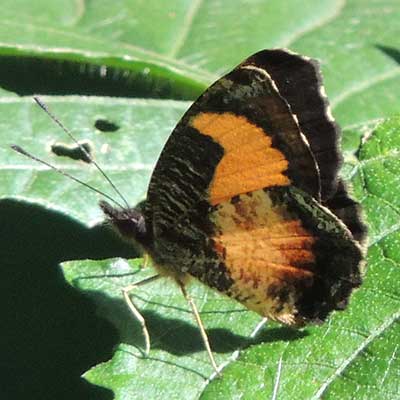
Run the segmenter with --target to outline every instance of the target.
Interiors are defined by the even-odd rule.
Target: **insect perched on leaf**
[[[129,296],[129,290],[162,277],[172,278],[178,285],[192,308],[213,367],[218,372],[206,333],[195,305],[185,288],[189,277],[193,277],[221,293],[239,301],[247,308],[265,317],[295,326],[323,321],[331,311],[345,309],[352,290],[360,285],[366,236],[366,229],[360,217],[359,205],[349,197],[345,184],[338,174],[342,159],[339,147],[340,132],[330,113],[318,65],[314,60],[283,50],[264,50],[253,55],[208,88],[185,114],[168,139],[154,170],[145,201],[136,207],[130,207],[111,181],[106,177],[123,201],[124,206],[105,195],[116,207],[103,200],[99,206],[121,235],[139,243],[152,260],[158,274],[140,282],[134,283],[123,291],[127,303],[142,325],[146,343],[146,355],[150,349],[150,337],[143,318]],[[15,150],[36,159],[15,145]]]

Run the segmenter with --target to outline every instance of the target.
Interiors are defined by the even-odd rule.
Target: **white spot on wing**
[[[325,88],[323,85],[320,85],[319,92],[321,96],[325,101],[325,105],[326,105],[325,109],[325,113],[327,117],[330,122],[334,122],[335,120],[332,114],[330,104],[329,106],[328,97]]]
[[[326,115],[329,121],[334,122],[335,120],[332,114],[330,106],[327,106],[326,109]]]
[[[319,89],[320,94],[323,98],[327,98],[327,94],[326,93],[325,88],[322,84]]]

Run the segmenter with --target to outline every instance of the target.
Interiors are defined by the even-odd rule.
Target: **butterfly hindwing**
[[[285,187],[260,190],[240,195],[216,206],[210,216],[215,226],[212,246],[218,254],[230,277],[234,283],[225,293],[262,315],[290,324],[300,324],[311,321],[322,320],[330,310],[343,308],[352,289],[361,283],[359,265],[362,255],[360,248],[352,244],[351,234],[344,225],[328,210],[321,206],[303,191]]]

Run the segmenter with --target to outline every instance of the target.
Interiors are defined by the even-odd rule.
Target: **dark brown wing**
[[[329,108],[329,104],[325,92],[318,62],[307,57],[292,53],[286,50],[278,49],[276,50],[264,50],[248,58],[242,65],[262,65],[268,72],[278,88],[281,95],[288,103],[292,111],[296,116],[301,130],[306,137],[318,165],[321,181],[321,197],[323,201],[334,195],[338,183],[337,174],[342,162],[342,157],[339,149],[340,135],[340,129],[334,120]]]

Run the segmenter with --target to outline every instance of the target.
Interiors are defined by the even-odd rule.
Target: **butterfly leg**
[[[161,275],[154,275],[154,276],[144,279],[138,282],[132,284],[122,289],[122,292],[124,299],[132,313],[139,322],[142,328],[143,335],[145,340],[145,356],[147,357],[149,353],[150,349],[150,338],[148,330],[145,321],[143,317],[129,296],[129,292],[130,292],[137,287],[151,282],[161,277]]]
[[[139,267],[140,270],[147,268],[148,265],[150,260],[150,257],[146,252],[143,256],[143,262]]]
[[[202,339],[209,357],[211,364],[215,371],[217,375],[220,375],[220,372],[215,361],[209,342],[208,337],[196,306],[193,300],[190,295],[189,295],[183,282],[177,280],[177,284],[178,283],[185,298],[188,302],[191,308],[196,321],[201,333]]]

